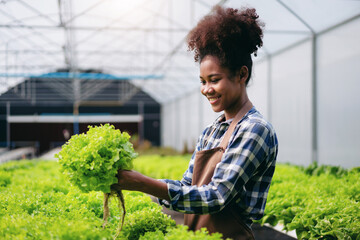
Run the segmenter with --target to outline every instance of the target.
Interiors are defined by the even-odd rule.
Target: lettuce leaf
[[[101,191],[105,193],[111,193],[110,186],[118,181],[116,177],[118,169],[129,170],[133,169],[133,159],[137,157],[132,145],[129,141],[130,135],[115,128],[114,125],[106,124],[99,126],[88,126],[89,130],[85,133],[72,136],[67,143],[63,145],[61,151],[55,155],[61,166],[61,171],[69,178],[70,182],[84,192],[95,191]]]

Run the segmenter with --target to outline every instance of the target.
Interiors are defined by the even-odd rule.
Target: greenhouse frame
[[[360,166],[360,126],[358,120],[360,116],[360,0],[254,0],[250,1],[228,0],[182,0],[121,1],[111,0],[67,0],[51,1],[5,0],[0,2],[0,60],[0,140],[2,147],[10,148],[14,141],[11,128],[20,123],[61,122],[70,124],[72,133],[79,133],[79,122],[90,123],[106,122],[106,116],[117,118],[112,122],[134,123],[132,127],[142,140],[148,140],[155,146],[171,147],[181,152],[193,150],[199,136],[205,127],[213,122],[217,116],[199,90],[199,69],[186,45],[186,35],[202,17],[211,12],[215,4],[236,8],[244,6],[254,7],[265,24],[264,45],[253,58],[254,66],[252,78],[248,86],[248,93],[255,106],[275,127],[279,140],[279,162],[306,166],[314,162],[348,168]],[[15,139],[20,143],[30,140]],[[44,91],[51,88],[51,93]]]

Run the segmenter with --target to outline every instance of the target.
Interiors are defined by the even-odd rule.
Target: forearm
[[[138,191],[149,194],[161,199],[170,200],[168,193],[167,183],[146,176],[134,171],[118,171],[118,184],[114,184],[112,187],[115,189],[129,190],[134,191]]]
[[[167,184],[158,180],[142,175],[141,176],[140,180],[138,183],[137,187],[137,191],[140,191],[154,196],[161,199],[166,199],[164,200],[170,201],[170,197],[169,199]]]

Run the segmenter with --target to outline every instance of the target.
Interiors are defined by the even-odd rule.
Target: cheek
[[[204,95],[205,95],[204,92],[204,88],[205,90],[204,86],[201,86],[200,89],[201,94]]]

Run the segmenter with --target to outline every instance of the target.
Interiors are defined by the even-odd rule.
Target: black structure
[[[69,74],[63,71],[29,78],[0,95],[0,144],[4,147],[14,148],[27,145],[36,145],[40,154],[54,147],[61,145],[73,134],[85,132],[88,125],[98,125],[111,122],[117,129],[128,132],[132,136],[137,136],[141,140],[147,140],[156,146],[160,145],[160,116],[161,106],[153,98],[131,83],[130,79],[116,77],[88,70],[82,78],[69,78]]]

